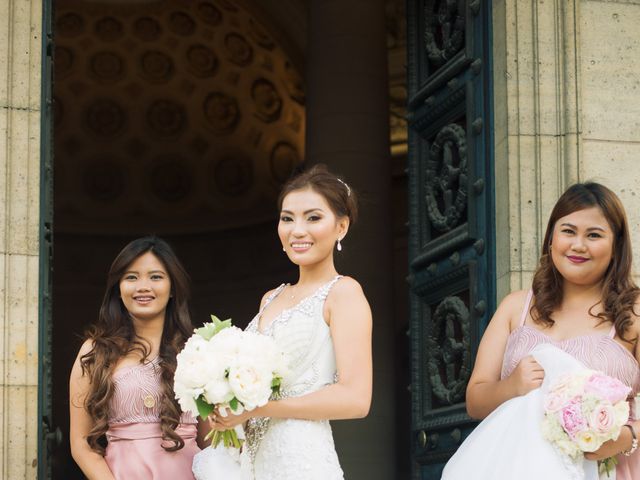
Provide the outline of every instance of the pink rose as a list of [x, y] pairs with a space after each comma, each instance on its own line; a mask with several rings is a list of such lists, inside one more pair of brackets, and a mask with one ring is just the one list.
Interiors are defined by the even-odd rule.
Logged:
[[581, 404], [581, 397], [575, 397], [571, 399], [559, 413], [559, 417], [560, 423], [563, 428], [572, 439], [574, 439], [577, 433], [586, 428], [587, 423], [582, 413]]
[[618, 380], [600, 373], [594, 373], [587, 381], [584, 388], [585, 393], [594, 395], [598, 398], [608, 400], [612, 405], [627, 398], [631, 391], [631, 389]]
[[552, 391], [545, 396], [544, 401], [544, 408], [546, 412], [556, 412], [560, 410], [566, 404], [565, 399], [562, 395]]
[[596, 406], [589, 417], [589, 426], [597, 432], [602, 434], [609, 433], [615, 423], [615, 412], [613, 406], [607, 403], [601, 403]]

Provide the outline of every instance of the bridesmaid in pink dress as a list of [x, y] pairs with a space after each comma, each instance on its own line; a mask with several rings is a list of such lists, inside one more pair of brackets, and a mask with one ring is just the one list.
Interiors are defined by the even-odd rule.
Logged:
[[617, 455], [616, 480], [640, 480], [640, 416], [633, 400], [640, 390], [640, 348], [638, 340], [640, 336], [640, 291], [631, 278], [632, 257], [627, 218], [621, 203], [615, 194], [597, 182], [572, 185], [560, 198], [553, 209], [548, 224], [539, 265], [535, 273], [531, 290], [511, 293], [501, 303], [485, 332], [479, 347], [474, 369], [467, 388], [467, 409], [470, 416], [480, 419], [485, 417], [508, 399], [525, 394], [541, 385], [545, 372], [529, 353], [539, 343], [550, 343], [570, 354], [587, 366], [619, 379], [633, 389], [631, 417], [616, 441], [608, 441], [597, 451], [586, 456], [594, 461]]
[[145, 237], [129, 243], [115, 259], [108, 274], [107, 288], [96, 324], [91, 328], [74, 364], [70, 379], [70, 439], [72, 455], [86, 476], [92, 479], [141, 480], [172, 480], [193, 478], [191, 470], [193, 456], [200, 450], [196, 443], [197, 423], [193, 416], [181, 412], [173, 393], [173, 376], [176, 365], [176, 356], [193, 330], [187, 306], [188, 292], [188, 276], [170, 247], [162, 240], [155, 237]]

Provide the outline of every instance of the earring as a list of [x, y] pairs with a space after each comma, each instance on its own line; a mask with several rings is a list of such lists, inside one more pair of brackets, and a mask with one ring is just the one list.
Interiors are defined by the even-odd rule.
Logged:
[[286, 250], [284, 246], [282, 248], [283, 253], [284, 252], [286, 252]]
[[337, 241], [337, 249], [338, 251], [342, 251], [341, 239], [339, 238]]

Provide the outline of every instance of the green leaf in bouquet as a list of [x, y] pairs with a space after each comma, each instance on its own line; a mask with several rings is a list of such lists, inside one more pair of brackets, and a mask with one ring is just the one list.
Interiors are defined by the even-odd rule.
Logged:
[[199, 415], [203, 420], [207, 418], [214, 410], [214, 406], [210, 404], [205, 401], [203, 395], [200, 395], [195, 401], [198, 409]]
[[281, 385], [282, 380], [283, 379], [279, 377], [275, 377], [272, 379], [271, 388], [274, 389], [279, 389]]
[[222, 321], [215, 315], [211, 315], [211, 322], [205, 323], [203, 327], [194, 330], [196, 334], [200, 335], [203, 338], [208, 341], [214, 336], [222, 330], [231, 326], [232, 326], [231, 319], [229, 319]]
[[239, 402], [237, 398], [235, 396], [229, 403], [229, 405], [232, 411], [237, 411], [239, 404]]

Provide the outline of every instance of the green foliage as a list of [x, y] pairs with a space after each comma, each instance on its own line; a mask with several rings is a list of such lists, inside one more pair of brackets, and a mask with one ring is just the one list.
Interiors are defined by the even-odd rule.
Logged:
[[222, 321], [217, 317], [215, 315], [211, 315], [211, 322], [205, 323], [203, 327], [195, 329], [195, 333], [199, 335], [207, 341], [224, 329], [232, 326], [232, 322], [230, 318]]
[[199, 415], [203, 420], [207, 419], [210, 414], [214, 411], [214, 406], [207, 403], [201, 394], [195, 401], [198, 409]]

